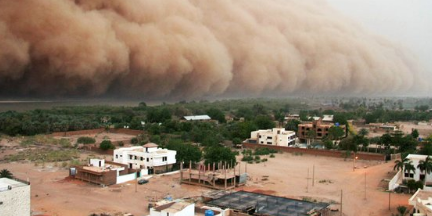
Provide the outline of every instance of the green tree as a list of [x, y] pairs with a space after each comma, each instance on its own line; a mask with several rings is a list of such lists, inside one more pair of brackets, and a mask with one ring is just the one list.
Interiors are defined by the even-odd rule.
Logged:
[[311, 139], [313, 143], [314, 138], [315, 140], [316, 135], [316, 131], [314, 130], [309, 130], [308, 132], [307, 130], [306, 136], [308, 139], [307, 138], [308, 144], [309, 146], [311, 143]]
[[367, 136], [369, 134], [369, 130], [368, 130], [364, 128], [360, 129], [360, 130], [358, 134], [359, 135], [363, 137]]
[[205, 162], [206, 165], [216, 163], [216, 164], [220, 162], [230, 164], [231, 168], [236, 162], [236, 158], [235, 155], [237, 155], [228, 148], [220, 146], [213, 146], [205, 148], [204, 156]]
[[207, 114], [213, 119], [218, 121], [220, 123], [226, 123], [226, 121], [224, 113], [220, 110], [216, 108], [212, 108], [207, 110]]
[[425, 143], [421, 149], [420, 148], [419, 154], [426, 155], [432, 155], [432, 143], [428, 143], [430, 142], [426, 143]]
[[383, 134], [380, 139], [380, 143], [384, 145], [386, 149], [390, 149], [389, 148], [392, 142], [392, 138], [390, 134], [386, 133], [387, 134]]
[[182, 140], [176, 139], [170, 139], [167, 144], [166, 148], [170, 150], [174, 150], [177, 152], [176, 155], [176, 160], [178, 164], [182, 162], [184, 162], [188, 165], [191, 160], [194, 164], [195, 163], [200, 161], [202, 157], [202, 153], [199, 147], [186, 143], [185, 144]]
[[340, 127], [336, 126], [333, 126], [329, 128], [328, 134], [328, 138], [332, 140], [338, 140], [344, 136], [345, 135], [345, 131]]
[[270, 117], [261, 115], [262, 116], [257, 116], [254, 121], [255, 125], [260, 129], [267, 129], [274, 128], [276, 126], [274, 122], [272, 121]]
[[421, 172], [425, 174], [425, 176], [424, 183], [426, 187], [427, 179], [427, 175], [431, 173], [432, 171], [432, 161], [430, 157], [431, 156], [427, 156], [425, 160], [420, 160], [418, 165], [417, 168], [419, 168]]
[[408, 214], [408, 211], [406, 207], [404, 206], [399, 206], [397, 207], [398, 215], [399, 216], [404, 216]]
[[411, 136], [415, 139], [417, 139], [419, 137], [419, 133], [417, 129], [415, 129], [411, 132]]
[[6, 169], [2, 169], [0, 172], [0, 178], [7, 178], [11, 179], [13, 178], [13, 174], [8, 170]]
[[406, 163], [410, 162], [411, 161], [407, 158], [405, 158], [401, 160], [396, 160], [395, 163], [393, 170], [400, 171], [398, 170], [403, 170]]
[[115, 149], [115, 147], [110, 140], [103, 140], [100, 144], [99, 148], [103, 150], [114, 149]]
[[404, 172], [409, 174], [410, 176], [411, 172], [414, 174], [415, 174], [416, 169], [414, 165], [413, 166], [412, 161], [410, 161], [404, 164]]
[[262, 104], [254, 104], [252, 108], [253, 113], [255, 116], [260, 115], [265, 115], [267, 114], [266, 109]]
[[288, 130], [289, 130], [293, 131], [297, 133], [298, 131], [298, 126], [301, 122], [298, 120], [294, 119], [289, 121], [288, 121], [286, 125], [285, 124], [285, 129]]

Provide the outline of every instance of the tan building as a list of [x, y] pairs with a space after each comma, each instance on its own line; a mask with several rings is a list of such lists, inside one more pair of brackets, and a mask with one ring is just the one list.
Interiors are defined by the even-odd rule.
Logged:
[[89, 182], [95, 184], [105, 186], [122, 183], [133, 180], [139, 177], [139, 171], [137, 174], [137, 170], [131, 169], [130, 170], [126, 164], [123, 164], [114, 162], [106, 161], [102, 159], [90, 159], [88, 164], [83, 166], [75, 166], [70, 169], [70, 176], [76, 179]]
[[[298, 125], [298, 131], [297, 135], [300, 140], [304, 140], [308, 139], [308, 132], [311, 130], [315, 131], [315, 139], [321, 139], [326, 136], [327, 136], [330, 128], [336, 125], [332, 122], [328, 121], [323, 121], [322, 118], [314, 118], [313, 122], [309, 122], [303, 123]], [[346, 130], [346, 125], [338, 125], [338, 127], [341, 127], [345, 132]]]

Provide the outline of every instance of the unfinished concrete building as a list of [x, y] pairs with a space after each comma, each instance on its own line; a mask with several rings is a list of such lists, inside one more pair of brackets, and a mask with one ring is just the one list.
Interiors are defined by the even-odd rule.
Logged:
[[247, 180], [246, 165], [242, 173], [241, 165], [242, 164], [238, 163], [234, 166], [227, 163], [215, 163], [206, 165], [203, 163], [194, 164], [190, 162], [188, 168], [184, 169], [184, 163], [181, 163], [180, 172], [180, 183], [203, 186], [215, 189], [231, 189], [237, 186], [245, 184]]
[[251, 215], [260, 216], [293, 216], [304, 215], [325, 216], [330, 215], [330, 210], [328, 209], [329, 203], [317, 203], [274, 196], [262, 194], [243, 191], [239, 191], [237, 192], [231, 193], [210, 201], [206, 204], [219, 207], [223, 209], [231, 209], [235, 212]]

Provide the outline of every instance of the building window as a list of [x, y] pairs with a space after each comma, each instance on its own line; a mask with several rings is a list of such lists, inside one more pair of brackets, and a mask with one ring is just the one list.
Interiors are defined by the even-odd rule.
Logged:
[[149, 158], [147, 158], [147, 162], [149, 162]]
[[265, 142], [262, 141], [259, 143], [263, 144]]
[[270, 137], [267, 137], [267, 139], [272, 139], [272, 136], [268, 136]]
[[167, 161], [167, 157], [165, 156], [166, 157], [162, 157], [162, 160], [163, 162]]
[[116, 153], [116, 158], [117, 160], [118, 156]]
[[272, 142], [267, 142], [267, 144], [272, 144]]
[[135, 156], [134, 159], [137, 160], [137, 156]]
[[259, 139], [260, 138], [263, 136], [259, 135]]
[[133, 155], [129, 155], [129, 159], [132, 160], [133, 159]]
[[404, 176], [408, 178], [414, 178], [414, 174], [412, 173], [404, 173]]

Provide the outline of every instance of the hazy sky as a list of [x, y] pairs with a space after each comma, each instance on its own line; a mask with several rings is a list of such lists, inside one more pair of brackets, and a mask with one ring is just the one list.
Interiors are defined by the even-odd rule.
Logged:
[[385, 36], [389, 39], [411, 49], [425, 67], [425, 70], [432, 75], [432, 63], [431, 59], [432, 43], [432, 0], [326, 0], [334, 7], [359, 22], [367, 28], [376, 33]]

